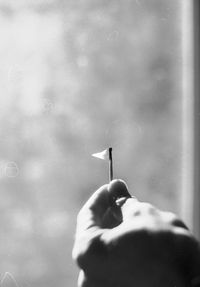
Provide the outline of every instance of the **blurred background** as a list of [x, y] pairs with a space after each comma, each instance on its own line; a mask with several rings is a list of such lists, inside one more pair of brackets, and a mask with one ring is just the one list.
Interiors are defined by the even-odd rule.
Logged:
[[[71, 256], [77, 212], [93, 191], [103, 184], [108, 182], [108, 168], [106, 162], [91, 157], [92, 153], [99, 152], [109, 146], [113, 146], [114, 168], [114, 177], [126, 180], [132, 194], [142, 200], [149, 201], [158, 207], [180, 213], [180, 201], [182, 144], [181, 140], [182, 126], [182, 113], [181, 74], [182, 63], [181, 48], [181, 0], [113, 0], [109, 1], [99, 0], [0, 0], [0, 211], [0, 275], [2, 279], [6, 272], [13, 275], [20, 287], [65, 286], [76, 287], [78, 270], [72, 261]], [[10, 275], [0, 284], [4, 286], [16, 286]]]

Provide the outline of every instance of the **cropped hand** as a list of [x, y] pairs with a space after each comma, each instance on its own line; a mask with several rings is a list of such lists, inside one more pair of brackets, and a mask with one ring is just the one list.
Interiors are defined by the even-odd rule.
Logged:
[[79, 276], [79, 287], [138, 287], [167, 287], [198, 286], [200, 271], [200, 251], [199, 244], [183, 222], [174, 213], [161, 211], [149, 203], [140, 202], [129, 194], [126, 184], [120, 180], [114, 180], [109, 185], [105, 185], [96, 191], [85, 204], [78, 215], [76, 236], [73, 251], [73, 256], [81, 270]]

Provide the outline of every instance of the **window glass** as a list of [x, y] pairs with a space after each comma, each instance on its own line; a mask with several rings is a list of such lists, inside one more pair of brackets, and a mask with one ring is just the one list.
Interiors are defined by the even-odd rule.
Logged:
[[103, 184], [108, 182], [108, 168], [107, 163], [91, 157], [92, 153], [99, 152], [109, 146], [113, 146], [114, 177], [126, 180], [132, 194], [144, 201], [149, 201], [162, 209], [179, 212], [179, 194], [181, 183], [181, 18], [180, 1], [168, 0], [120, 0], [110, 1], [88, 0], [81, 1], [31, 0], [0, 0], [0, 7], [0, 76], [1, 80], [0, 109], [0, 188], [1, 192], [0, 243], [0, 272], [5, 280], [14, 282], [13, 276], [21, 286], [76, 286], [77, 270], [71, 259], [71, 251], [73, 242], [77, 212], [93, 191]]

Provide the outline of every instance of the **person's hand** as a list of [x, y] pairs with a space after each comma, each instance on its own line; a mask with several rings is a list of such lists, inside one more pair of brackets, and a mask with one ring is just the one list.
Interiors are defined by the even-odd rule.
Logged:
[[200, 264], [200, 257], [199, 244], [185, 225], [174, 213], [160, 211], [149, 203], [139, 202], [136, 198], [132, 198], [129, 193], [126, 184], [120, 180], [114, 180], [109, 185], [105, 185], [95, 192], [83, 207], [78, 215], [76, 236], [73, 251], [73, 257], [81, 269], [78, 282], [80, 287], [156, 287], [160, 287], [199, 286]]

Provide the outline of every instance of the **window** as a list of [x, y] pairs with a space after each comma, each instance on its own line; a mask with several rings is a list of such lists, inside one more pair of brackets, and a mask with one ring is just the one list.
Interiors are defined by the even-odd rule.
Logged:
[[[173, 211], [183, 216], [190, 226], [196, 230], [197, 223], [193, 224], [193, 218], [200, 218], [193, 214], [193, 204], [196, 200], [197, 193], [193, 187], [199, 185], [193, 179], [193, 103], [187, 95], [187, 91], [193, 97], [192, 75], [193, 64], [190, 60], [183, 31], [191, 21], [183, 3], [179, 0], [120, 0], [110, 1], [88, 0], [81, 1], [35, 0], [24, 1], [0, 0], [0, 74], [1, 82], [0, 105], [0, 181], [1, 199], [0, 236], [0, 274], [6, 274], [8, 281], [11, 274], [21, 286], [57, 286], [76, 286], [77, 270], [71, 259], [71, 252], [75, 227], [76, 215], [80, 207], [93, 191], [108, 180], [108, 173], [106, 164], [91, 157], [92, 153], [98, 152], [109, 146], [113, 146], [114, 170], [114, 177], [126, 180], [132, 194], [144, 201], [149, 201], [161, 208]], [[185, 81], [189, 75], [188, 83], [183, 90], [183, 66]], [[192, 25], [191, 30], [187, 30], [187, 37], [191, 37]]]
[[181, 203], [182, 209], [182, 214], [185, 219], [189, 223], [197, 237], [200, 237], [200, 230], [199, 226], [200, 214], [199, 208], [200, 204], [199, 189], [199, 38], [199, 1], [185, 1], [182, 6], [183, 10], [183, 77], [183, 156], [183, 170], [182, 174], [183, 178], [183, 186], [182, 190], [183, 194]]

